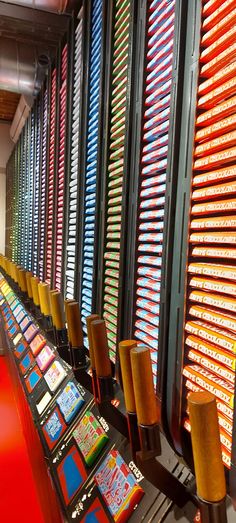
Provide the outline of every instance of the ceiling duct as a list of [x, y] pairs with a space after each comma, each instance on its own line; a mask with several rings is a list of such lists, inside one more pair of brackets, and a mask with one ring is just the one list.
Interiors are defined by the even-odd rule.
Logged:
[[40, 88], [46, 73], [49, 62], [48, 56], [46, 55], [39, 54], [37, 47], [27, 45], [8, 38], [0, 38], [0, 89], [11, 91], [27, 95], [36, 95]]
[[77, 5], [78, 7], [78, 0], [17, 0], [2, 0], [5, 2], [22, 6], [35, 9], [47, 11], [54, 13], [60, 14], [72, 12]]

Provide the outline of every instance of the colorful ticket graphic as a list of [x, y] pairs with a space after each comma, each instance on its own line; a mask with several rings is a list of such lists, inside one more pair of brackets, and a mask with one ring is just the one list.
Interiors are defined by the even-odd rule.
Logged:
[[32, 324], [31, 324], [24, 333], [25, 338], [28, 343], [31, 343], [36, 334], [38, 333], [39, 329], [38, 327]]
[[60, 362], [56, 360], [52, 364], [45, 374], [44, 377], [47, 384], [50, 390], [53, 392], [57, 389], [64, 379], [66, 377], [67, 373]]
[[85, 402], [78, 390], [75, 384], [71, 381], [67, 383], [67, 384], [63, 390], [57, 398], [56, 402], [59, 407], [61, 412], [63, 415], [66, 422], [70, 423], [77, 413], [81, 409]]
[[85, 460], [87, 466], [91, 467], [98, 456], [109, 439], [99, 422], [95, 417], [91, 411], [87, 411], [82, 419], [78, 424], [74, 430], [73, 435], [78, 446]]
[[31, 342], [30, 344], [30, 348], [32, 352], [34, 355], [35, 356], [39, 353], [46, 343], [46, 341], [45, 337], [41, 334], [37, 334]]
[[20, 370], [22, 374], [26, 373], [31, 366], [34, 362], [35, 361], [31, 353], [29, 352], [28, 352], [21, 361], [19, 365]]
[[143, 489], [138, 485], [133, 475], [121, 456], [117, 450], [111, 450], [106, 457], [94, 476], [94, 480], [98, 487], [102, 495], [115, 522], [122, 523], [126, 522], [132, 513], [135, 507], [140, 501], [144, 493]]
[[14, 351], [15, 356], [19, 359], [22, 357], [26, 350], [27, 350], [28, 346], [27, 342], [24, 340], [22, 340], [16, 347]]
[[42, 374], [40, 370], [36, 364], [34, 368], [31, 372], [25, 381], [28, 392], [31, 393], [42, 378]]
[[51, 348], [47, 345], [45, 345], [36, 358], [36, 361], [41, 371], [43, 372], [47, 369], [51, 362], [55, 359], [55, 355]]
[[50, 415], [49, 417], [42, 427], [42, 432], [43, 430], [44, 437], [50, 450], [53, 449], [56, 444], [65, 431], [67, 427], [63, 418], [57, 406]]
[[61, 488], [62, 492], [66, 505], [68, 505], [74, 496], [79, 490], [83, 484], [87, 477], [86, 470], [81, 457], [77, 449], [74, 444], [57, 468], [57, 473]]
[[32, 323], [32, 318], [29, 316], [25, 316], [27, 317], [24, 317], [22, 321], [20, 323], [20, 325], [19, 325], [23, 333], [27, 330], [27, 329]]
[[95, 498], [95, 499], [88, 509], [81, 521], [81, 523], [109, 523], [110, 519], [108, 518], [99, 498]]

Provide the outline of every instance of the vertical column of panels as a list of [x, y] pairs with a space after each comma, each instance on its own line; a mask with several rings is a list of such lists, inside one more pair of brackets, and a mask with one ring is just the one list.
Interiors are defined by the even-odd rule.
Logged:
[[127, 105], [130, 92], [130, 79], [129, 66], [131, 50], [130, 40], [132, 28], [131, 20], [132, 0], [115, 0], [114, 32], [111, 85], [111, 121], [109, 139], [109, 156], [107, 178], [107, 208], [105, 238], [105, 245], [104, 260], [105, 264], [104, 281], [104, 301], [103, 305], [104, 315], [106, 322], [110, 355], [111, 359], [114, 363], [116, 356], [119, 290], [121, 233], [122, 225], [123, 182], [125, 169], [125, 157], [126, 139], [129, 121], [127, 111]]
[[81, 313], [84, 329], [86, 334], [86, 318], [92, 311], [92, 296], [94, 287], [93, 276], [95, 257], [95, 245], [96, 209], [97, 175], [98, 155], [99, 127], [100, 118], [99, 113], [99, 102], [101, 86], [100, 80], [101, 74], [102, 32], [103, 22], [102, 18], [103, 6], [102, 0], [93, 0], [91, 12], [90, 47], [88, 93], [88, 117], [85, 172], [84, 203], [83, 240], [82, 280], [81, 297]]
[[21, 171], [20, 175], [21, 193], [21, 201], [20, 232], [20, 264], [26, 268], [27, 255], [26, 257], [26, 233], [27, 235], [26, 226], [27, 196], [27, 156], [28, 150], [27, 152], [28, 129], [28, 119], [23, 130], [21, 145]]
[[32, 267], [34, 275], [38, 275], [38, 267], [39, 245], [39, 201], [40, 179], [40, 160], [41, 138], [41, 102], [39, 97], [36, 104], [35, 121], [35, 165], [34, 188], [34, 197], [33, 220], [33, 254]]
[[144, 111], [142, 137], [141, 160], [139, 180], [137, 228], [136, 264], [135, 279], [136, 286], [135, 297], [135, 322], [134, 335], [138, 342], [150, 347], [154, 380], [156, 384], [157, 371], [160, 297], [161, 285], [163, 236], [167, 162], [169, 135], [170, 131], [170, 113], [172, 78], [175, 13], [175, 0], [154, 0], [149, 3], [147, 11], [147, 38], [146, 75], [144, 85]]
[[21, 196], [20, 176], [21, 164], [21, 139], [19, 139], [17, 143], [17, 148], [16, 146], [17, 154], [17, 164], [16, 168], [17, 178], [17, 186], [16, 199], [17, 197], [16, 206], [16, 239], [15, 256], [15, 260], [18, 264], [20, 261], [20, 238], [19, 234], [20, 226], [20, 218]]
[[42, 128], [42, 151], [41, 168], [40, 191], [40, 221], [39, 244], [39, 276], [40, 280], [44, 280], [44, 270], [45, 244], [46, 222], [46, 200], [47, 178], [47, 131], [48, 109], [48, 90], [46, 87], [43, 93], [43, 105]]
[[45, 277], [45, 281], [50, 284], [51, 282], [52, 265], [53, 233], [53, 226], [54, 204], [54, 175], [55, 153], [55, 141], [56, 119], [56, 93], [57, 75], [57, 71], [55, 68], [52, 73], [51, 82], [51, 95], [50, 110], [49, 133], [49, 161], [48, 180], [47, 203], [47, 214], [46, 237], [46, 258]]
[[64, 205], [65, 179], [65, 160], [66, 138], [66, 107], [67, 85], [67, 45], [65, 45], [62, 51], [61, 58], [61, 79], [60, 84], [59, 107], [59, 150], [58, 167], [57, 190], [56, 212], [55, 243], [55, 287], [59, 290], [61, 290], [62, 276], [62, 262], [63, 240], [63, 227]]
[[[236, 13], [234, 1], [220, 2], [216, 0], [203, 1], [200, 59], [192, 182], [192, 192], [189, 239], [188, 278], [185, 332], [185, 346], [184, 389], [186, 396], [189, 390], [209, 390], [216, 396], [221, 438], [223, 462], [230, 468], [233, 424], [233, 412], [235, 379], [236, 325], [236, 269], [235, 265], [236, 255], [236, 135], [235, 127], [236, 121]], [[187, 413], [183, 425], [190, 430]]]
[[29, 145], [28, 156], [29, 160], [28, 165], [27, 188], [28, 209], [27, 218], [27, 253], [26, 251], [27, 258], [26, 265], [28, 270], [32, 270], [33, 258], [33, 224], [34, 220], [33, 216], [34, 210], [34, 192], [36, 188], [36, 177], [35, 154], [36, 153], [35, 146], [36, 123], [36, 105], [34, 105], [34, 108], [32, 108], [30, 116], [30, 123], [28, 139], [28, 147]]
[[79, 22], [75, 32], [74, 53], [73, 80], [72, 115], [72, 134], [71, 151], [69, 181], [68, 215], [67, 234], [66, 259], [66, 267], [65, 276], [66, 274], [65, 290], [66, 298], [70, 299], [75, 297], [76, 256], [76, 240], [78, 228], [78, 222], [77, 218], [78, 208], [78, 176], [79, 154], [80, 132], [79, 133], [80, 123], [81, 89], [82, 63], [82, 38], [83, 22], [82, 18]]
[[16, 244], [17, 224], [17, 205], [18, 201], [17, 186], [17, 168], [18, 170], [17, 161], [17, 145], [16, 145], [13, 152], [13, 167], [14, 171], [13, 180], [13, 192], [12, 213], [12, 260], [16, 262]]

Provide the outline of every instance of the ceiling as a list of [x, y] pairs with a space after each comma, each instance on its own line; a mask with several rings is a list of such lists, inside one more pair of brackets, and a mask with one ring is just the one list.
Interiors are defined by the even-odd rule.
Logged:
[[[53, 62], [59, 44], [62, 40], [70, 24], [71, 16], [66, 14], [60, 15], [54, 13], [37, 10], [35, 9], [0, 1], [0, 37], [22, 43], [32, 47], [36, 47], [40, 54], [47, 54]], [[0, 89], [0, 120], [11, 122], [13, 118], [20, 98], [20, 94], [4, 91]]]
[[20, 94], [6, 91], [0, 90], [0, 120], [2, 120], [8, 122], [12, 122], [20, 97]]
[[41, 11], [17, 5], [6, 3], [0, 1], [0, 36], [8, 38], [11, 38], [20, 42], [45, 48], [49, 48], [55, 50], [66, 31], [67, 30], [70, 18], [68, 15], [58, 15], [53, 13]]

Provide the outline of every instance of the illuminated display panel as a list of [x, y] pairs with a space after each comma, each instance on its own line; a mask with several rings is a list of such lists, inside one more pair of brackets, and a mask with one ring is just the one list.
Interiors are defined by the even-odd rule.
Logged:
[[112, 57], [111, 82], [110, 120], [109, 139], [108, 164], [106, 178], [106, 191], [107, 205], [105, 229], [104, 264], [104, 278], [103, 315], [106, 322], [109, 349], [111, 361], [115, 362], [118, 331], [119, 289], [120, 285], [121, 249], [122, 230], [124, 226], [122, 222], [122, 211], [125, 200], [124, 184], [126, 167], [126, 150], [128, 138], [129, 118], [129, 113], [128, 109], [129, 103], [131, 75], [131, 44], [133, 27], [132, 18], [133, 2], [129, 0], [124, 1], [116, 0], [114, 4], [113, 51]]
[[72, 108], [72, 138], [70, 158], [69, 185], [68, 212], [67, 237], [66, 254], [65, 281], [65, 293], [67, 299], [75, 298], [76, 257], [76, 242], [78, 227], [78, 188], [79, 164], [80, 128], [80, 122], [82, 75], [82, 46], [83, 24], [83, 18], [81, 18], [75, 31], [74, 54], [73, 83]]
[[[96, 196], [97, 190], [99, 142], [99, 124], [100, 120], [99, 109], [99, 103], [101, 92], [101, 82], [102, 44], [102, 37], [103, 19], [102, 14], [103, 8], [103, 4], [102, 0], [93, 0], [91, 12], [90, 43], [88, 83], [88, 112], [87, 135], [85, 167], [84, 206], [82, 250], [82, 278], [81, 301], [81, 315], [83, 324], [84, 332], [87, 333], [86, 324], [86, 317], [92, 313], [93, 285], [93, 276], [95, 261], [95, 246], [96, 212]], [[87, 337], [84, 342], [87, 344]]]
[[[214, 0], [210, 0], [202, 5], [202, 24], [196, 117], [191, 206], [189, 237], [188, 280], [185, 331], [185, 366], [183, 370], [185, 391], [196, 390], [209, 390], [216, 396], [221, 439], [223, 460], [226, 466], [230, 468], [233, 424], [236, 334], [236, 306], [235, 291], [236, 269], [235, 265], [236, 251], [235, 247], [236, 239], [235, 217], [236, 201], [235, 127], [236, 113], [235, 81], [235, 58], [236, 36], [235, 28], [236, 16], [233, 2], [225, 2], [219, 8]], [[186, 429], [191, 430], [186, 411], [183, 422]]]
[[139, 343], [150, 347], [154, 380], [156, 384], [159, 343], [159, 322], [163, 253], [163, 236], [166, 200], [166, 184], [168, 164], [167, 158], [172, 130], [170, 123], [171, 115], [173, 62], [175, 35], [176, 2], [172, 0], [164, 2], [160, 0], [148, 1], [147, 16], [147, 28], [146, 61], [143, 100], [143, 124], [141, 134], [141, 151], [138, 189], [136, 258], [135, 263], [135, 301], [133, 335]]
[[67, 59], [68, 49], [66, 44], [62, 50], [61, 57], [60, 87], [59, 98], [59, 151], [57, 175], [57, 182], [55, 208], [56, 208], [55, 215], [55, 274], [54, 278], [55, 282], [55, 287], [59, 290], [61, 290], [62, 278], [62, 263], [63, 241], [63, 228], [64, 214], [65, 192], [65, 173], [66, 151], [66, 118], [67, 96]]
[[46, 237], [46, 260], [45, 277], [45, 281], [50, 284], [51, 282], [53, 243], [53, 225], [54, 203], [54, 174], [55, 152], [55, 141], [56, 119], [56, 93], [57, 75], [57, 71], [55, 68], [52, 72], [51, 83], [50, 92], [51, 90], [50, 116], [49, 125], [49, 159], [48, 180], [47, 203], [47, 214]]
[[41, 165], [40, 192], [40, 210], [39, 208], [40, 216], [39, 241], [39, 276], [40, 280], [43, 280], [45, 267], [44, 268], [45, 245], [46, 219], [46, 201], [47, 179], [47, 122], [48, 100], [48, 90], [46, 87], [43, 92], [42, 103], [43, 107], [42, 126], [42, 142]]

